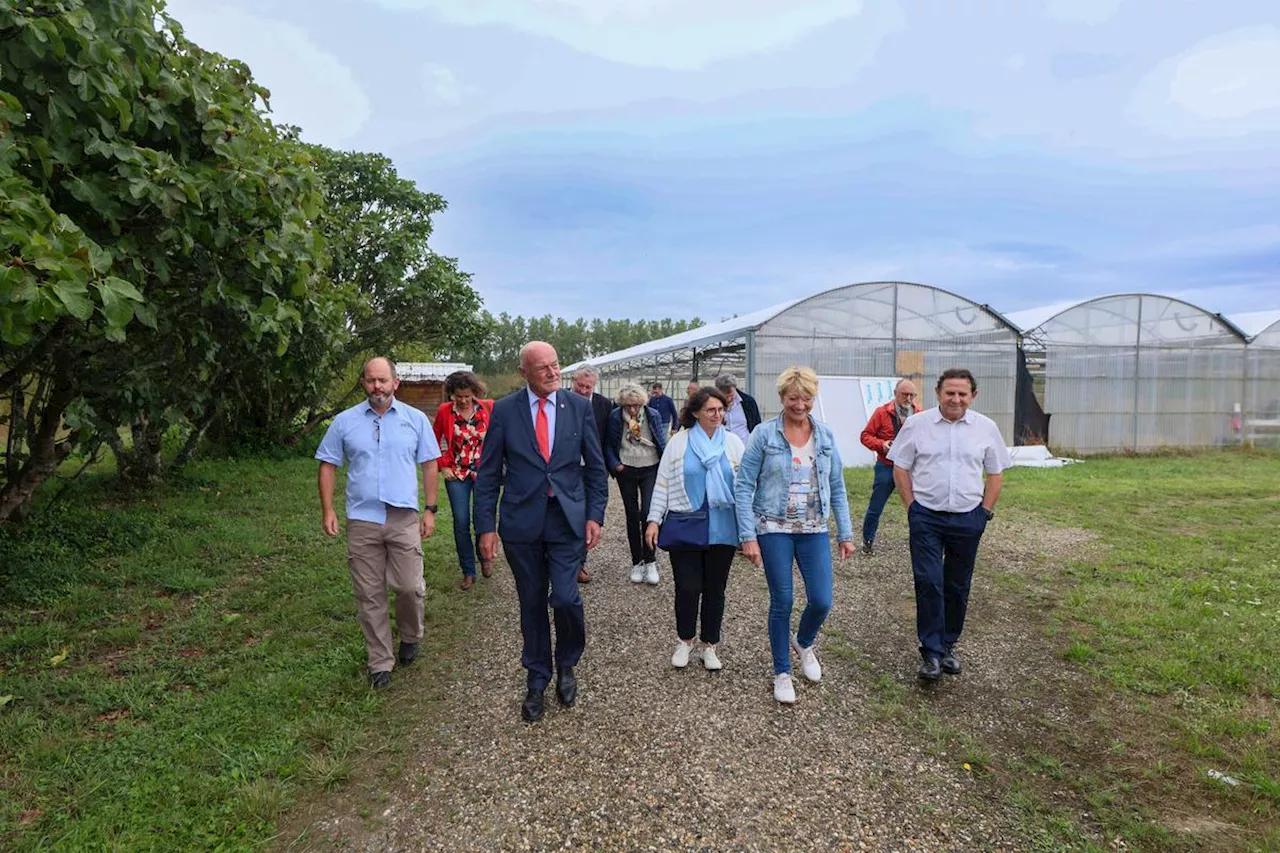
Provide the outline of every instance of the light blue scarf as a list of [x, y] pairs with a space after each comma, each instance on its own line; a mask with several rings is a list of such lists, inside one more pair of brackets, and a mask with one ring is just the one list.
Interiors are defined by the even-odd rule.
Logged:
[[719, 426], [712, 437], [700, 426], [695, 424], [689, 431], [688, 451], [702, 465], [705, 476], [701, 478], [685, 478], [685, 489], [694, 510], [702, 506], [704, 497], [712, 508], [732, 507], [734, 503], [732, 483], [726, 480], [724, 469], [725, 453], [725, 429]]

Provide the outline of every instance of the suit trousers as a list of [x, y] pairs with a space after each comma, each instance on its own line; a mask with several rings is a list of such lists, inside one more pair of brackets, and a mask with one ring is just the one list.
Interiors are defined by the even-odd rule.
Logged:
[[944, 512], [932, 510], [915, 501], [908, 509], [911, 554], [916, 598], [918, 639], [922, 657], [940, 657], [950, 651], [961, 635], [964, 626], [976, 557], [987, 520], [980, 505], [967, 512]]
[[544, 690], [553, 675], [553, 650], [547, 608], [549, 602], [554, 617], [555, 627], [554, 665], [558, 668], [571, 667], [578, 663], [585, 648], [585, 613], [576, 577], [585, 555], [585, 540], [572, 529], [556, 499], [549, 497], [541, 539], [531, 541], [502, 539], [505, 557], [512, 570], [518, 595], [523, 646], [521, 664], [527, 671], [527, 684], [530, 689]]
[[349, 519], [347, 525], [347, 552], [349, 569], [358, 610], [358, 616], [365, 638], [369, 672], [390, 672], [395, 662], [389, 616], [388, 589], [395, 593], [396, 625], [403, 643], [420, 643], [424, 634], [423, 607], [425, 595], [422, 546], [418, 511], [387, 506], [385, 524]]

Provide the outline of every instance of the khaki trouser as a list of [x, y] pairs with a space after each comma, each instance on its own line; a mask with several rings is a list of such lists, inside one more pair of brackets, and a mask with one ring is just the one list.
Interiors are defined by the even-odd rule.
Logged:
[[395, 593], [396, 622], [401, 642], [420, 643], [424, 632], [423, 607], [425, 592], [422, 549], [418, 512], [408, 509], [388, 507], [385, 524], [349, 519], [347, 526], [347, 551], [349, 568], [361, 626], [365, 637], [369, 672], [391, 672], [395, 662], [388, 612], [388, 588]]

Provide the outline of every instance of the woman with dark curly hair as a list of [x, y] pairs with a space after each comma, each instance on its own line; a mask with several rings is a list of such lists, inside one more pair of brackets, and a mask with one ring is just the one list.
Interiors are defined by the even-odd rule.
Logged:
[[[434, 431], [441, 450], [439, 466], [444, 479], [452, 516], [455, 544], [463, 576], [460, 586], [461, 590], [469, 590], [475, 582], [478, 536], [473, 533], [471, 519], [472, 497], [483, 444], [493, 406], [493, 399], [483, 399], [487, 386], [471, 371], [457, 371], [446, 378], [444, 389], [448, 401], [441, 404], [434, 419]], [[480, 568], [484, 577], [490, 577], [492, 570], [489, 561], [482, 559]]]

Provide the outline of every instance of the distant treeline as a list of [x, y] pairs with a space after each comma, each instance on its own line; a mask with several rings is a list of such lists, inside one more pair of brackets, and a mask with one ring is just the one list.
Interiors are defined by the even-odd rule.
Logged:
[[572, 321], [547, 315], [528, 318], [502, 313], [496, 316], [485, 311], [482, 319], [490, 330], [481, 343], [453, 353], [454, 359], [473, 364], [475, 371], [486, 376], [496, 376], [514, 372], [518, 366], [519, 348], [528, 340], [543, 340], [555, 346], [561, 365], [566, 365], [692, 329], [705, 324], [697, 317], [690, 320], [577, 319]]

